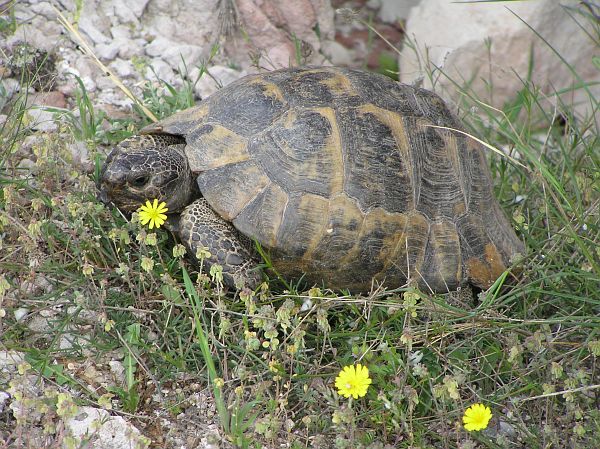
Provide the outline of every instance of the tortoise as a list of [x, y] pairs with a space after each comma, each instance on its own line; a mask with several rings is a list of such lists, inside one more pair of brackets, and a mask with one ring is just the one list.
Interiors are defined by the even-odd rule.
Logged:
[[286, 68], [247, 76], [214, 93], [200, 104], [142, 129], [139, 135], [124, 140], [111, 151], [101, 172], [101, 191], [122, 210], [135, 211], [145, 199], [165, 200], [178, 234], [193, 257], [201, 247], [211, 252], [203, 267], [221, 264], [226, 284], [255, 286], [262, 280], [254, 244], [258, 243], [269, 256], [274, 269], [285, 278], [303, 277], [308, 283], [363, 293], [380, 283], [391, 289], [411, 283], [429, 291], [446, 293], [468, 284], [484, 289], [490, 287], [523, 249], [493, 193], [491, 178], [481, 143], [461, 132], [464, 126], [438, 95], [426, 90], [396, 82], [385, 76], [360, 70], [332, 67]]

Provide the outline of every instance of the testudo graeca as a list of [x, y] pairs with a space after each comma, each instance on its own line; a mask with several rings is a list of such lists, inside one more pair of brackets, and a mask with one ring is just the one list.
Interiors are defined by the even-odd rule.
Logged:
[[275, 269], [286, 278], [298, 278], [331, 288], [366, 292], [377, 282], [394, 289], [411, 281], [427, 291], [448, 292], [468, 283], [487, 289], [523, 248], [493, 194], [491, 179], [482, 147], [475, 139], [442, 127], [463, 130], [462, 124], [435, 93], [398, 83], [382, 75], [351, 69], [327, 67], [286, 69], [248, 76], [229, 85], [199, 104], [152, 125], [116, 146], [107, 158], [101, 174], [101, 190], [122, 210], [135, 211], [146, 199], [165, 201], [170, 213], [180, 214], [178, 234], [192, 256], [205, 246], [212, 255], [203, 265], [222, 264], [225, 282], [230, 285], [242, 281], [253, 288], [261, 280], [254, 249], [254, 240], [268, 253]]

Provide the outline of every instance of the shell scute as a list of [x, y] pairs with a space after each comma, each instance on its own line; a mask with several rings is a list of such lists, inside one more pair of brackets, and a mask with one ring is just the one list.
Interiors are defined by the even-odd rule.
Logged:
[[367, 291], [373, 282], [383, 281], [392, 288], [404, 285], [408, 280], [435, 291], [448, 291], [469, 281], [486, 289], [508, 266], [510, 257], [523, 248], [493, 195], [491, 178], [481, 143], [462, 134], [462, 124], [437, 94], [397, 83], [386, 77], [357, 70], [330, 67], [280, 70], [247, 77], [220, 90], [201, 105], [147, 129], [147, 133], [167, 133], [183, 135], [187, 142], [186, 152], [193, 170], [197, 173], [200, 190], [213, 209], [245, 235], [256, 240], [271, 254], [274, 267], [286, 277], [305, 275], [308, 282], [325, 284], [330, 287]]
[[328, 197], [342, 188], [343, 181], [342, 158], [342, 149], [333, 112], [325, 107], [315, 109], [294, 109], [281, 116], [271, 126], [255, 136], [249, 143], [249, 152], [261, 165], [270, 178], [288, 193], [310, 193], [324, 197]]

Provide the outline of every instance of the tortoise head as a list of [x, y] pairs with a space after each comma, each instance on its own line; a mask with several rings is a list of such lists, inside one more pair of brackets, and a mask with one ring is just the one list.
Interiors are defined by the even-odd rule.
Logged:
[[191, 197], [197, 188], [184, 151], [185, 141], [182, 137], [170, 135], [137, 135], [124, 140], [113, 149], [107, 158], [101, 172], [99, 186], [101, 199], [111, 201], [122, 210], [130, 212], [137, 210], [146, 200], [157, 199], [166, 203], [170, 213], [179, 212], [191, 202]]

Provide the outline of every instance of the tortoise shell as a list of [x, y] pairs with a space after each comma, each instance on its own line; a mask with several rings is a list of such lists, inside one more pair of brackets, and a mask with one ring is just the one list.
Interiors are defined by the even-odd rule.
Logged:
[[428, 290], [448, 292], [468, 282], [485, 289], [509, 266], [511, 257], [523, 248], [493, 195], [492, 182], [481, 144], [460, 133], [438, 127], [464, 129], [439, 96], [431, 92], [398, 83], [382, 75], [357, 70], [329, 67], [286, 69], [248, 76], [218, 91], [200, 104], [144, 129], [145, 134], [165, 133], [183, 136], [187, 142], [186, 153], [201, 192], [217, 213], [269, 252], [275, 269], [286, 277], [304, 275], [308, 281], [332, 287], [363, 291], [370, 289], [374, 280], [394, 289], [410, 280]]

